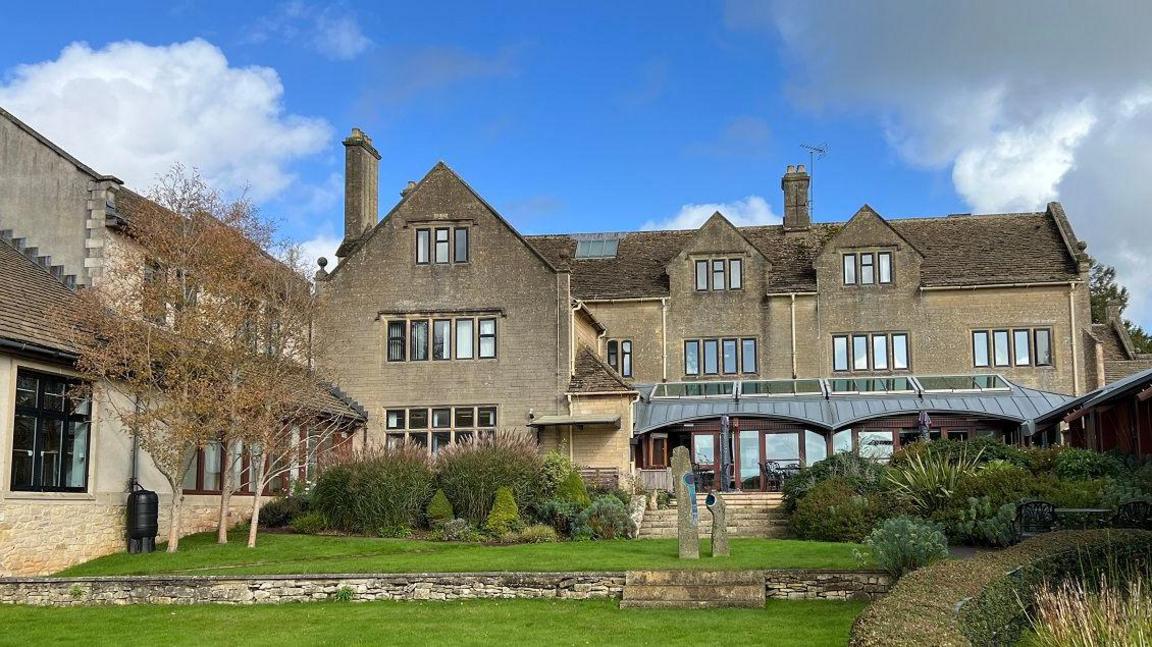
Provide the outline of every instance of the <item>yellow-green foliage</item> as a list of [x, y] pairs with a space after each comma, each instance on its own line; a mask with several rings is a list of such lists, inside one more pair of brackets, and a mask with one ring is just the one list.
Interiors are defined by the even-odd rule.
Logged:
[[430, 524], [437, 526], [452, 520], [454, 517], [454, 512], [452, 507], [443, 490], [438, 489], [429, 504], [426, 510], [426, 514]]
[[585, 484], [579, 473], [572, 469], [560, 483], [555, 494], [555, 498], [559, 500], [575, 503], [581, 507], [587, 507], [591, 501]]
[[510, 487], [504, 486], [497, 489], [493, 507], [486, 520], [485, 529], [495, 535], [500, 535], [517, 530], [520, 524], [519, 510]]

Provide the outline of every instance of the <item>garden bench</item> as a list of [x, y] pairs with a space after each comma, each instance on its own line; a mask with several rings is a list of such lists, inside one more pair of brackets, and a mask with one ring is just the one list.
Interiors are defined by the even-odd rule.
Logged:
[[1152, 530], [1152, 503], [1142, 500], [1135, 500], [1122, 504], [1117, 510], [1112, 521], [1112, 525], [1117, 528], [1128, 528]]
[[1018, 503], [1014, 524], [1015, 530], [1018, 538], [1029, 537], [1044, 533], [1050, 532], [1055, 529], [1057, 517], [1055, 505], [1046, 501], [1036, 500], [1031, 500]]

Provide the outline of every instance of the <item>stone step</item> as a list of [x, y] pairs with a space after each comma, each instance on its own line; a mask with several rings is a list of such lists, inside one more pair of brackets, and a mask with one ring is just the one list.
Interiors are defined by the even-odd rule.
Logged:
[[[788, 538], [789, 534], [786, 525], [767, 528], [731, 528], [727, 530], [730, 538]], [[676, 528], [659, 528], [657, 529], [643, 529], [636, 536], [640, 539], [667, 539], [679, 537]], [[698, 530], [698, 537], [707, 540], [710, 536], [710, 529], [702, 528]]]
[[690, 571], [636, 571], [627, 573], [621, 604], [621, 608], [703, 608], [726, 607], [761, 608], [765, 605], [765, 591], [764, 574], [760, 571]]

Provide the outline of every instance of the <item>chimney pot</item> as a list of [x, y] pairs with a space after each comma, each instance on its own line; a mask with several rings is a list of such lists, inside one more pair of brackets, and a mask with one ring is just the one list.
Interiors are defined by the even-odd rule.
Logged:
[[806, 170], [805, 165], [801, 164], [796, 166], [796, 172], [798, 173], [806, 173]]
[[346, 149], [345, 184], [345, 224], [344, 239], [336, 254], [338, 258], [344, 258], [354, 246], [354, 243], [375, 226], [378, 219], [378, 164], [380, 155], [373, 145], [370, 137], [358, 128], [353, 128], [350, 135], [343, 142]]
[[790, 164], [791, 165], [787, 165], [786, 172], [786, 174], [793, 174], [795, 171], [795, 166]]

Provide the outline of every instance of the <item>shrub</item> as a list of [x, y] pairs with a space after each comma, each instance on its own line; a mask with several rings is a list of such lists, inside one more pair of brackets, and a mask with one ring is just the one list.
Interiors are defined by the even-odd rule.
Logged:
[[553, 528], [557, 533], [567, 536], [571, 536], [575, 530], [577, 518], [586, 506], [582, 506], [572, 501], [562, 501], [553, 499], [546, 501], [537, 508], [535, 516], [537, 520]]
[[577, 471], [573, 470], [566, 475], [555, 491], [554, 499], [561, 501], [567, 501], [576, 504], [582, 508], [587, 506], [592, 502], [582, 477]]
[[589, 506], [578, 515], [574, 535], [580, 538], [593, 539], [612, 539], [626, 537], [631, 529], [632, 522], [625, 505], [620, 502], [618, 498], [608, 495], [603, 495], [594, 500]]
[[302, 495], [290, 495], [272, 499], [260, 509], [260, 525], [269, 528], [284, 528], [290, 526], [292, 519], [308, 512], [310, 504], [310, 497]]
[[957, 483], [950, 508], [963, 510], [967, 508], [968, 499], [987, 497], [995, 508], [1007, 503], [1013, 503], [1030, 496], [1033, 476], [1029, 470], [1009, 463], [988, 462], [976, 472], [963, 475]]
[[1012, 445], [1005, 443], [995, 436], [978, 436], [968, 440], [939, 439], [927, 442], [919, 441], [906, 445], [893, 454], [891, 464], [896, 468], [916, 456], [926, 459], [930, 457], [953, 461], [963, 457], [969, 458], [976, 457], [979, 464], [995, 461], [1003, 461], [1020, 467], [1029, 468], [1032, 462], [1027, 451]]
[[438, 489], [431, 500], [427, 507], [426, 514], [429, 523], [434, 527], [438, 527], [455, 518], [453, 509], [442, 489]]
[[519, 510], [510, 487], [504, 486], [497, 490], [494, 503], [485, 523], [485, 531], [497, 536], [516, 531], [521, 526]]
[[1016, 533], [1014, 522], [1017, 506], [1013, 503], [1004, 503], [998, 506], [989, 496], [967, 498], [967, 508], [956, 511], [946, 522], [948, 535], [957, 542], [975, 545], [998, 547], [1007, 547], [1016, 541]]
[[480, 535], [466, 520], [458, 518], [447, 522], [439, 529], [440, 538], [444, 541], [479, 541]]
[[964, 449], [953, 455], [943, 453], [923, 452], [909, 455], [902, 464], [887, 473], [888, 484], [896, 496], [908, 502], [923, 516], [929, 516], [938, 510], [946, 508], [955, 494], [960, 481], [976, 473], [981, 456], [979, 452], [971, 454]]
[[884, 476], [888, 468], [880, 463], [860, 456], [854, 453], [840, 453], [829, 457], [801, 470], [784, 482], [782, 489], [784, 496], [785, 509], [790, 512], [795, 510], [797, 503], [817, 485], [829, 479], [838, 478], [846, 482], [855, 493], [862, 494], [880, 491], [885, 481]]
[[519, 533], [518, 539], [522, 542], [527, 543], [548, 543], [558, 541], [558, 536], [556, 530], [551, 526], [539, 524], [535, 524], [527, 527]]
[[837, 477], [822, 482], [812, 488], [805, 497], [800, 500], [790, 518], [791, 531], [799, 538], [816, 540], [858, 542], [864, 539], [880, 519], [890, 515], [892, 511], [880, 494], [859, 495], [847, 478]]
[[397, 447], [379, 448], [355, 454], [324, 469], [319, 475], [313, 495], [312, 508], [325, 516], [333, 529], [356, 534], [402, 535], [421, 522], [425, 506], [433, 493], [434, 474], [425, 449], [406, 443]]
[[899, 516], [884, 521], [868, 535], [864, 542], [870, 549], [872, 559], [884, 570], [894, 577], [898, 578], [912, 571], [949, 556], [947, 540], [942, 530], [936, 524], [908, 516]]
[[1115, 478], [1125, 473], [1125, 467], [1116, 457], [1110, 454], [1104, 454], [1085, 449], [1065, 448], [1056, 455], [1052, 471], [1055, 475], [1064, 479], [1077, 480], [1085, 480], [1109, 477]]
[[457, 515], [468, 520], [475, 525], [483, 524], [494, 503], [497, 490], [502, 487], [510, 488], [519, 508], [529, 509], [541, 499], [543, 459], [537, 451], [537, 443], [530, 435], [518, 433], [499, 433], [486, 437], [474, 437], [466, 441], [441, 449], [436, 460], [440, 484]]
[[1013, 645], [1026, 625], [1025, 609], [1029, 607], [1041, 583], [1079, 573], [1098, 573], [1106, 561], [1141, 563], [1143, 572], [1148, 570], [1148, 555], [1152, 553], [1152, 532], [1129, 530], [1087, 530], [1047, 533], [1001, 551], [989, 552], [967, 560], [945, 560], [913, 572], [900, 580], [887, 595], [866, 608], [853, 625], [850, 642], [851, 647], [901, 647], [979, 645]]
[[1101, 505], [1105, 488], [1112, 482], [1104, 479], [1090, 480], [1070, 480], [1060, 479], [1052, 475], [1035, 476], [1030, 485], [1030, 496], [1050, 502], [1059, 507], [1076, 508], [1095, 507]]
[[627, 508], [630, 502], [632, 494], [629, 492], [619, 488], [595, 485], [587, 489], [590, 501], [605, 496], [609, 496], [614, 498], [621, 502]]
[[542, 463], [540, 495], [546, 498], [555, 497], [558, 489], [569, 475], [576, 472], [576, 466], [566, 455], [557, 450], [550, 450], [544, 457]]
[[316, 512], [309, 512], [292, 519], [290, 526], [293, 531], [299, 534], [304, 534], [308, 535], [317, 534], [328, 529], [328, 521], [323, 514]]

